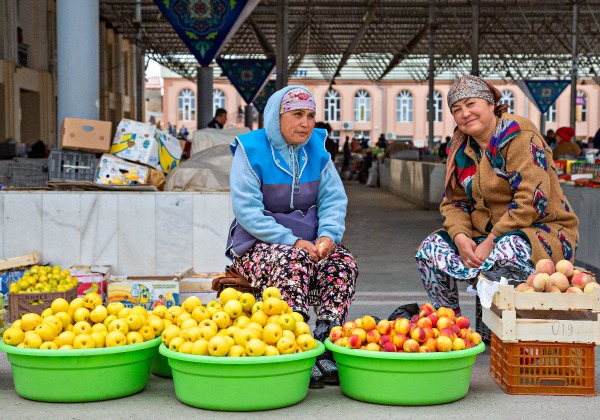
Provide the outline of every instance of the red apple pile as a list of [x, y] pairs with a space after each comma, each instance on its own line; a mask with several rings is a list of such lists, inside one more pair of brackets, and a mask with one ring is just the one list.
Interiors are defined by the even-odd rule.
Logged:
[[560, 260], [555, 265], [551, 259], [543, 259], [537, 262], [534, 273], [529, 276], [526, 282], [519, 284], [514, 291], [521, 292], [546, 292], [550, 293], [589, 294], [593, 293], [594, 288], [600, 287], [591, 273], [582, 271], [575, 269], [572, 263], [567, 260]]
[[409, 352], [416, 353], [457, 351], [474, 347], [482, 341], [481, 335], [470, 328], [470, 320], [464, 316], [455, 317], [455, 312], [451, 308], [441, 307], [436, 311], [430, 303], [424, 303], [420, 308], [420, 313], [415, 315], [411, 319], [399, 318], [393, 321], [382, 320], [377, 323], [375, 319], [369, 314], [351, 321], [345, 322], [343, 326], [336, 326], [331, 329], [329, 338], [334, 344], [349, 348], [373, 351], [396, 352]]

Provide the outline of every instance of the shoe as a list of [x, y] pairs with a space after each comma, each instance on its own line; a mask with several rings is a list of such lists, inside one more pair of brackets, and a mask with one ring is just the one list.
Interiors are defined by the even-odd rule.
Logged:
[[395, 309], [392, 313], [387, 319], [391, 321], [401, 318], [405, 318], [410, 320], [412, 316], [419, 313], [420, 309], [418, 303], [408, 304], [402, 305]]
[[317, 320], [316, 323], [315, 328], [313, 331], [313, 337], [317, 340], [323, 342], [329, 337], [330, 331], [333, 327], [341, 325], [341, 323], [337, 321], [331, 320]]
[[331, 385], [339, 385], [338, 369], [337, 365], [333, 359], [331, 352], [327, 350], [326, 352], [319, 356], [317, 356], [316, 364], [321, 372], [324, 378], [324, 383]]
[[317, 389], [324, 388], [324, 377], [318, 366], [316, 364], [312, 367], [309, 385], [309, 388], [313, 389]]

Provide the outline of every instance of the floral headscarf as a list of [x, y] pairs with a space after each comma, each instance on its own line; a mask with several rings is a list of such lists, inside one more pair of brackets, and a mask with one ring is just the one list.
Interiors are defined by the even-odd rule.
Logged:
[[280, 105], [280, 114], [282, 114], [293, 110], [300, 109], [305, 109], [310, 110], [314, 112], [316, 108], [315, 102], [311, 94], [305, 90], [300, 88], [294, 88], [285, 93]]

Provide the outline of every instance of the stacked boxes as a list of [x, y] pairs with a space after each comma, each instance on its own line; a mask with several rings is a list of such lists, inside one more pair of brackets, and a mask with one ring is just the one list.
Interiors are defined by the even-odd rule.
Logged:
[[160, 304], [170, 307], [179, 304], [179, 278], [176, 276], [154, 276], [152, 277], [111, 277], [108, 282], [107, 290], [108, 302], [120, 301], [127, 307], [131, 307], [139, 305], [149, 310]]

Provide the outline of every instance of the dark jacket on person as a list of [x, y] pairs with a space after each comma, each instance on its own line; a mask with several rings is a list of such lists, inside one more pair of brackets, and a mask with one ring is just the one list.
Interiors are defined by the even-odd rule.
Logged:
[[207, 127], [212, 128], [218, 129], [222, 129], [224, 127], [213, 118], [207, 125]]

